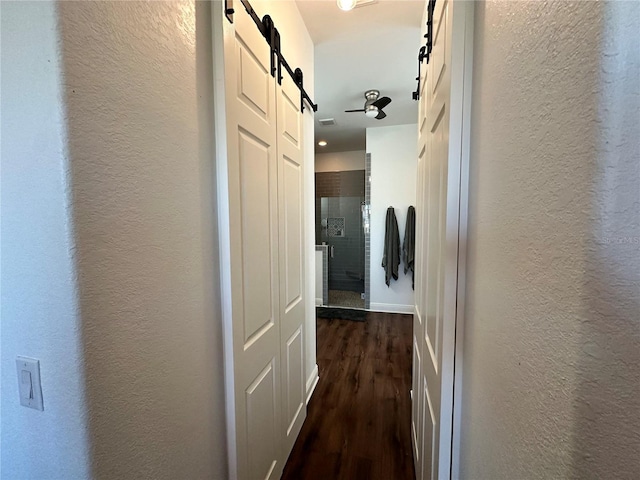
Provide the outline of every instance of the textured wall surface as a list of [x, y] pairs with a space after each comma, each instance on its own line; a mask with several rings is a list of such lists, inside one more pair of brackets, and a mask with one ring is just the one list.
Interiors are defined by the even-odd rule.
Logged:
[[64, 64], [65, 101], [67, 106], [73, 203], [82, 323], [93, 474], [99, 478], [226, 478], [221, 331], [217, 279], [213, 192], [211, 11], [207, 2], [104, 2], [59, 2]]
[[[222, 353], [213, 156], [211, 3], [185, 1], [177, 2], [2, 2], [2, 249], [2, 478], [226, 478]], [[283, 36], [299, 40], [284, 48], [292, 65], [304, 68], [306, 90], [313, 96], [313, 46], [293, 2], [272, 3], [269, 8]], [[41, 359], [45, 412], [19, 408], [14, 358], [18, 353]], [[308, 109], [304, 119], [307, 165], [305, 183], [307, 262], [309, 275], [313, 276], [313, 115]], [[314, 305], [308, 302], [307, 376], [316, 375]], [[307, 282], [308, 298], [313, 299], [314, 283]]]
[[640, 469], [640, 153], [639, 148], [640, 90], [640, 45], [635, 27], [640, 21], [637, 2], [495, 2], [476, 4], [466, 316], [465, 331], [461, 477], [475, 479], [584, 478], [636, 478]]
[[411, 273], [404, 275], [404, 263], [400, 264], [398, 281], [392, 280], [389, 288], [385, 283], [384, 269], [381, 267], [385, 229], [386, 210], [390, 206], [394, 207], [400, 234], [400, 245], [403, 241], [407, 208], [416, 203], [417, 141], [417, 125], [412, 124], [395, 126], [367, 128], [366, 135], [367, 153], [371, 153], [371, 210], [370, 303], [371, 311], [394, 311], [406, 313], [413, 313], [414, 294], [412, 288]]
[[[61, 101], [60, 54], [57, 42], [57, 24], [55, 6], [52, 2], [1, 2], [1, 9], [1, 132], [2, 136], [1, 157], [2, 258], [1, 263], [1, 413], [1, 440], [0, 451], [1, 477], [8, 479], [36, 478], [41, 479], [86, 478], [89, 474], [83, 375], [71, 226], [64, 111]], [[15, 361], [17, 354], [40, 359], [44, 412], [20, 406]]]
[[[12, 480], [26, 478], [86, 478], [89, 474], [89, 455], [87, 442], [84, 387], [71, 221], [64, 110], [61, 103], [60, 52], [57, 44], [58, 28], [54, 3], [48, 2], [1, 2], [2, 28], [2, 107], [2, 239], [1, 364], [1, 440], [0, 451], [1, 477]], [[15, 359], [18, 354], [39, 359], [44, 405], [43, 412], [20, 406]]]

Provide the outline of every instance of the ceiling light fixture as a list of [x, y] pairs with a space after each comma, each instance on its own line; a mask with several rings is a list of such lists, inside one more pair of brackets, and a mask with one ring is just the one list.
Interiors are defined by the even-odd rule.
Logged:
[[322, 147], [326, 146], [327, 144], [327, 142], [323, 140], [322, 140], [318, 142], [318, 145]]
[[338, 6], [341, 10], [346, 11], [352, 10], [355, 6], [357, 2], [357, 0], [337, 0], [337, 4]]
[[374, 118], [379, 114], [379, 110], [376, 106], [372, 105], [369, 105], [365, 107], [365, 115], [369, 118]]

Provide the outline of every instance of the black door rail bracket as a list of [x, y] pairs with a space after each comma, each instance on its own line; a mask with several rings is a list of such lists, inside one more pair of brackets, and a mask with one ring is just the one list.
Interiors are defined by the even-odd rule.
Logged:
[[423, 60], [425, 60], [428, 66], [433, 45], [433, 18], [436, 0], [429, 0], [427, 8], [427, 20], [426, 24], [427, 28], [427, 32], [424, 36], [426, 39], [426, 44], [419, 49], [418, 58], [418, 75], [416, 79], [418, 83], [416, 91], [412, 92], [412, 100], [419, 100], [420, 92], [420, 71]]
[[[305, 107], [305, 100], [311, 108], [313, 112], [316, 112], [318, 107], [312, 100], [304, 89], [302, 69], [298, 68], [295, 71], [291, 68], [281, 52], [281, 41], [279, 32], [275, 26], [273, 21], [269, 15], [265, 15], [261, 20], [253, 8], [248, 0], [240, 0], [246, 11], [252, 19], [269, 46], [271, 59], [270, 70], [271, 75], [276, 78], [280, 86], [282, 82], [282, 72], [283, 66], [300, 91], [300, 111], [304, 113]], [[233, 0], [225, 0], [225, 16], [232, 24], [235, 11], [233, 7]]]
[[413, 100], [417, 100], [419, 99], [420, 89], [420, 71], [422, 62], [426, 56], [426, 46], [422, 46], [419, 51], [418, 56], [418, 75], [416, 79], [418, 83], [416, 90], [417, 91], [412, 92], [412, 98]]

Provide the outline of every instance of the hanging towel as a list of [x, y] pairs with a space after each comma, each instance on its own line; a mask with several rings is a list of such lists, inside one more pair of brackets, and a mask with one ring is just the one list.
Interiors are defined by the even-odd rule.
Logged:
[[393, 207], [387, 208], [385, 234], [383, 253], [382, 266], [385, 270], [385, 282], [388, 287], [392, 278], [397, 281], [400, 261], [400, 245], [399, 232], [396, 218]]
[[414, 287], [414, 281], [415, 267], [414, 263], [415, 253], [415, 209], [413, 206], [409, 206], [406, 219], [405, 231], [403, 243], [403, 255], [404, 271], [405, 276], [409, 270], [412, 272], [412, 290]]

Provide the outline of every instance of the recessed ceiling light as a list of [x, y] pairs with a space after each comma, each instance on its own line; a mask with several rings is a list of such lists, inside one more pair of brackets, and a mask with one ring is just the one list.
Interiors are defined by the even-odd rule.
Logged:
[[344, 11], [348, 11], [354, 8], [356, 4], [357, 0], [337, 0], [337, 4], [340, 9]]
[[327, 142], [323, 140], [322, 140], [318, 142], [318, 145], [322, 147], [326, 146], [327, 144]]

